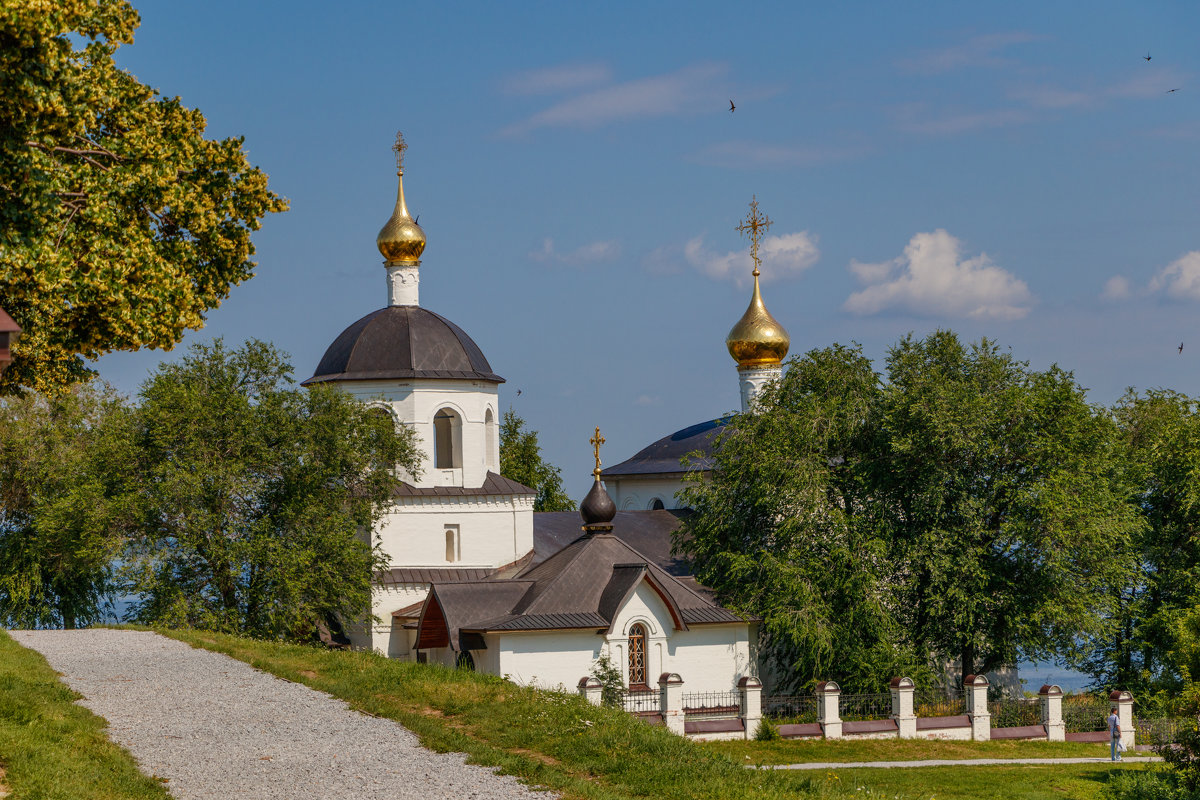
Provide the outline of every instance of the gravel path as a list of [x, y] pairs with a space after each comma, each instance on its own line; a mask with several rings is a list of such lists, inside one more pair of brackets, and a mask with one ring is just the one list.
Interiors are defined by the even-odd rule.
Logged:
[[224, 798], [362, 800], [371, 799], [549, 798], [555, 795], [535, 791], [488, 768], [466, 764], [462, 754], [438, 754], [420, 747], [414, 734], [394, 722], [357, 713], [335, 698], [256, 670], [239, 661], [148, 632], [105, 630], [9, 632], [18, 643], [42, 653], [70, 686], [85, 697], [80, 703], [108, 720], [110, 738], [129, 749], [145, 773], [166, 778], [171, 794], [179, 800]]

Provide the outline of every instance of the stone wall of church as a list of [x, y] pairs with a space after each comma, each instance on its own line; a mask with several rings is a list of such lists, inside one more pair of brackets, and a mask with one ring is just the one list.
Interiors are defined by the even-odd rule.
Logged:
[[533, 549], [533, 495], [523, 496], [401, 497], [389, 510], [381, 521], [377, 534], [378, 540], [392, 567], [495, 568], [515, 562]]
[[608, 477], [604, 483], [617, 508], [622, 511], [635, 510], [648, 510], [652, 508], [655, 499], [661, 500], [665, 509], [676, 509], [684, 506], [675, 494], [684, 487], [682, 478], [651, 478], [647, 479]]
[[[357, 381], [340, 383], [340, 388], [370, 406], [386, 409], [398, 423], [410, 426], [417, 433], [424, 456], [421, 476], [401, 475], [405, 481], [417, 487], [449, 486], [475, 488], [482, 487], [488, 471], [499, 473], [499, 410], [497, 385], [482, 381], [433, 379], [402, 381]], [[453, 466], [438, 467], [436, 457], [435, 416], [444, 409], [453, 416]]]

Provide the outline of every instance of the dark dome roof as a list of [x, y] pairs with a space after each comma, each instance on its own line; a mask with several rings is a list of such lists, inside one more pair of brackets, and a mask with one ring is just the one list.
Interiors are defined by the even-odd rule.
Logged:
[[712, 465], [711, 454], [714, 440], [723, 430], [730, 418], [725, 417], [696, 424], [676, 432], [649, 445], [627, 460], [602, 471], [602, 478], [635, 475], [646, 475], [687, 472], [687, 468], [680, 463], [683, 456], [698, 450], [702, 456], [694, 462], [694, 467], [710, 469]]
[[367, 315], [343, 331], [327, 349], [314, 374], [304, 384], [328, 381], [421, 378], [470, 379], [501, 383], [504, 379], [494, 373], [480, 349], [470, 337], [456, 325], [438, 314], [416, 306], [390, 306]]

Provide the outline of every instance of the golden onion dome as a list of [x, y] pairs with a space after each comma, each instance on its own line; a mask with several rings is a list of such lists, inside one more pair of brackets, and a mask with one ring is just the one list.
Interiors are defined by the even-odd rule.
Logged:
[[402, 166], [403, 152], [406, 148], [402, 136], [398, 135], [394, 149], [397, 154], [397, 169], [398, 187], [396, 204], [392, 214], [377, 236], [377, 247], [389, 266], [400, 265], [417, 265], [426, 244], [426, 238], [423, 230], [411, 217], [406, 206], [403, 187], [403, 170]]
[[789, 335], [783, 327], [767, 310], [763, 302], [759, 286], [758, 269], [754, 273], [754, 284], [752, 297], [748, 308], [739, 321], [732, 328], [726, 339], [728, 351], [740, 367], [778, 364], [786, 357], [790, 344]]

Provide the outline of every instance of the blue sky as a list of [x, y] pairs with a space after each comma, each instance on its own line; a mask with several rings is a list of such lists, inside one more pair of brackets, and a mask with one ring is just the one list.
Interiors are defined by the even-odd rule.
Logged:
[[[406, 195], [429, 240], [422, 262], [421, 303], [466, 329], [507, 382], [500, 393], [534, 428], [577, 499], [590, 481], [590, 432], [598, 424], [607, 440], [603, 461], [612, 465], [663, 435], [737, 407], [736, 369], [722, 342], [750, 298], [748, 245], [735, 231], [753, 195], [774, 223], [764, 247], [764, 295], [769, 309], [790, 332], [793, 352], [857, 340], [878, 364], [898, 338], [947, 326], [969, 340], [990, 336], [1038, 369], [1057, 363], [1073, 372], [1095, 402], [1111, 403], [1128, 387], [1169, 387], [1200, 396], [1200, 160], [1200, 53], [1195, 46], [1200, 6], [1191, 2], [862, 4], [268, 3], [141, 1], [142, 28], [118, 60], [139, 79], [207, 114], [210, 137], [244, 136], [246, 149], [292, 206], [256, 233], [258, 270], [184, 342], [263, 337], [289, 352], [301, 380], [344, 326], [386, 303], [383, 268], [373, 240], [392, 209], [395, 176], [390, 146], [397, 129], [407, 137]], [[129, 394], [174, 350], [106, 355], [97, 364], [102, 376]]]

